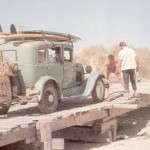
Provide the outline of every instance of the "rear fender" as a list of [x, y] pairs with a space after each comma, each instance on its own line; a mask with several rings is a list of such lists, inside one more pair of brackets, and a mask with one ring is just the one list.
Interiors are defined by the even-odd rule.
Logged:
[[59, 100], [63, 98], [60, 86], [56, 80], [54, 80], [56, 79], [50, 76], [46, 76], [42, 77], [35, 85], [35, 88], [39, 90], [40, 92], [40, 94], [38, 96], [39, 102], [41, 100], [43, 92], [43, 89], [46, 83], [51, 82], [53, 83], [56, 88], [56, 89], [58, 93]]
[[102, 74], [100, 70], [98, 70], [96, 71], [91, 73], [87, 80], [86, 86], [84, 91], [82, 95], [83, 96], [89, 96], [91, 93], [95, 85], [96, 81], [99, 77], [101, 78], [105, 78], [103, 74]]

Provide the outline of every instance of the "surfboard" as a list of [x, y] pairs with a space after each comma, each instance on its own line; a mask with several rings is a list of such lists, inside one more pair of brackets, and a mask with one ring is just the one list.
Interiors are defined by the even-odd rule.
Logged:
[[2, 27], [0, 24], [0, 33], [2, 33], [3, 32]]
[[31, 31], [23, 31], [20, 33], [29, 34], [37, 34], [50, 35], [64, 37], [75, 40], [80, 40], [80, 38], [75, 36], [71, 34], [62, 33], [49, 31], [35, 30]]
[[69, 39], [65, 37], [61, 37], [52, 35], [44, 35], [44, 36], [41, 34], [29, 34], [17, 33], [19, 34], [14, 34], [6, 36], [5, 37], [6, 40], [23, 40], [21, 39], [26, 40], [32, 40], [47, 39], [53, 41], [61, 42], [65, 41], [69, 41]]
[[17, 32], [16, 28], [14, 24], [11, 24], [10, 29], [10, 33], [13, 34], [17, 34]]
[[75, 42], [79, 40], [80, 40], [80, 38], [70, 34], [61, 33], [48, 31], [37, 30], [29, 31], [22, 31], [17, 33], [17, 32], [14, 25], [11, 25], [10, 29], [11, 33], [12, 34], [6, 35], [1, 35], [0, 38], [5, 38], [5, 40], [10, 40], [8, 41], [15, 40], [40, 40], [44, 39], [52, 41], [61, 42]]
[[35, 40], [46, 39], [51, 41], [62, 42], [75, 42], [78, 40], [74, 38], [59, 36], [53, 35], [49, 35], [45, 34], [47, 35], [39, 34], [27, 34], [19, 33], [17, 34], [13, 34], [9, 35], [5, 36], [7, 35], [2, 35], [0, 38], [5, 38], [7, 40], [11, 40], [9, 41], [14, 40], [23, 40], [21, 39], [26, 40]]
[[[6, 36], [12, 34], [9, 32], [3, 32], [2, 26], [0, 24], [0, 38], [5, 38]], [[14, 25], [14, 27], [15, 27], [15, 26]]]

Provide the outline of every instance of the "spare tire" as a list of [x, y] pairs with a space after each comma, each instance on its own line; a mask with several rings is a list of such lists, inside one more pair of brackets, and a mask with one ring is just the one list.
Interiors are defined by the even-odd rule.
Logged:
[[8, 114], [7, 113], [10, 107], [10, 99], [9, 101], [8, 97], [0, 97], [1, 100], [1, 98], [5, 99], [5, 102], [0, 103], [0, 115]]
[[12, 97], [11, 87], [10, 76], [13, 76], [13, 74], [10, 64], [8, 62], [4, 62], [6, 63], [3, 63], [3, 65], [0, 65], [0, 76], [1, 74], [0, 79], [0, 115], [6, 114], [8, 111], [11, 103]]

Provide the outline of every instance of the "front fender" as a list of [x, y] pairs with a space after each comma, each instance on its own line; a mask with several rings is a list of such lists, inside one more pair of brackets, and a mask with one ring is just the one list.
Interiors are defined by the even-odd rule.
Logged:
[[98, 78], [98, 77], [105, 78], [103, 74], [102, 74], [100, 70], [98, 70], [96, 71], [91, 73], [87, 80], [86, 86], [84, 91], [82, 95], [83, 96], [89, 96], [91, 93], [95, 85], [96, 81]]
[[40, 101], [43, 93], [43, 89], [45, 85], [48, 81], [53, 81], [55, 85], [58, 92], [59, 99], [62, 99], [62, 94], [60, 86], [56, 80], [54, 80], [56, 79], [50, 76], [46, 76], [42, 77], [35, 85], [35, 88], [39, 90], [40, 92], [40, 94], [38, 96], [39, 101]]

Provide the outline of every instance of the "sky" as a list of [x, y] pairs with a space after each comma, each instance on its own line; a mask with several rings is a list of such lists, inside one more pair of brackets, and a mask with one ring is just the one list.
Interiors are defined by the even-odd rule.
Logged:
[[91, 45], [102, 45], [106, 47], [111, 47], [123, 40], [137, 47], [145, 47], [150, 48], [150, 0], [0, 0], [0, 23], [2, 26], [4, 31], [9, 31], [10, 24], [14, 23], [18, 27], [23, 30], [42, 30], [60, 32], [65, 33], [69, 33], [80, 37], [82, 40], [74, 44], [77, 52], [82, 50], [82, 49]]

